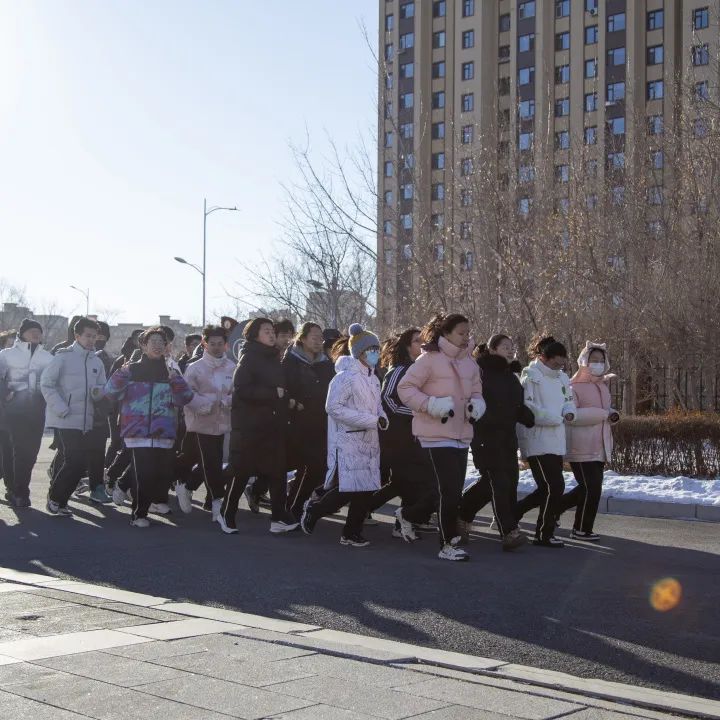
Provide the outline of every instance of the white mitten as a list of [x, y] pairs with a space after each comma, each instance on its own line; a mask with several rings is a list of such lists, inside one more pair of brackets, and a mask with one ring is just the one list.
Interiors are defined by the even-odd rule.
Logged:
[[432, 417], [439, 418], [448, 417], [454, 410], [454, 402], [452, 397], [450, 396], [439, 398], [431, 396], [428, 400], [427, 407], [427, 411]]
[[478, 421], [484, 414], [486, 410], [486, 403], [482, 397], [477, 397], [470, 400], [467, 406], [467, 418], [472, 422]]

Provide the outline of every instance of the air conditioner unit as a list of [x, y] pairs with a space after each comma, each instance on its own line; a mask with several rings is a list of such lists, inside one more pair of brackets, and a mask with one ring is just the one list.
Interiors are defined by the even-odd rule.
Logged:
[[591, 16], [597, 16], [598, 14], [598, 8], [592, 8], [588, 11]]

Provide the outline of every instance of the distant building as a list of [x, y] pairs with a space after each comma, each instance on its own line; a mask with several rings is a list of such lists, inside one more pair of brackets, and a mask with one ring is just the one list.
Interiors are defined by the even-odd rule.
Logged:
[[[153, 325], [163, 325], [171, 328], [175, 334], [175, 338], [173, 342], [173, 352], [176, 356], [184, 351], [184, 341], [187, 334], [199, 334], [203, 330], [199, 327], [188, 323], [184, 323], [167, 315], [160, 315], [157, 323], [153, 323]], [[118, 323], [120, 324], [110, 326], [111, 337], [106, 347], [109, 354], [115, 356], [119, 355], [122, 347], [127, 338], [131, 335], [134, 330], [149, 327], [151, 326], [140, 323]]]
[[31, 318], [36, 321], [42, 326], [44, 331], [43, 342], [46, 348], [50, 349], [56, 344], [67, 339], [69, 318], [59, 315], [36, 315], [30, 308], [11, 302], [5, 302], [0, 311], [0, 331], [17, 329], [24, 318]]

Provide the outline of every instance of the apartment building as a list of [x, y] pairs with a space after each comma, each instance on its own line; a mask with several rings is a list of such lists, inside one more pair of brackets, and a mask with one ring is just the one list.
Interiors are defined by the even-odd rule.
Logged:
[[[609, 178], [619, 199], [628, 181], [625, 164], [637, 142], [649, 147], [675, 121], [690, 82], [698, 98], [718, 101], [718, 76], [720, 0], [379, 0], [379, 108], [378, 307], [381, 326], [390, 327], [403, 317], [402, 308], [415, 293], [422, 276], [430, 274], [451, 283], [472, 272], [476, 259], [464, 242], [474, 234], [495, 232], [497, 228], [476, 228], [465, 220], [467, 206], [484, 200], [473, 196], [462, 180], [477, 171], [477, 163], [496, 169], [498, 187], [507, 193], [508, 209], [521, 215], [530, 213], [540, 188], [556, 187], [559, 204], [563, 204], [563, 186], [571, 184], [569, 156], [575, 146], [585, 148], [589, 169], [602, 180]], [[673, 170], [659, 141], [652, 155], [653, 186], [649, 202], [659, 206]], [[438, 265], [431, 273], [425, 261], [418, 268], [420, 254]]]

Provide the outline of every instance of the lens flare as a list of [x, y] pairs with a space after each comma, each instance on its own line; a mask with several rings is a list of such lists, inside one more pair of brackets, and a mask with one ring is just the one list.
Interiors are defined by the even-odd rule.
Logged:
[[675, 578], [663, 578], [655, 583], [651, 588], [649, 600], [652, 607], [659, 612], [666, 612], [671, 610], [678, 606], [682, 597], [682, 586]]

